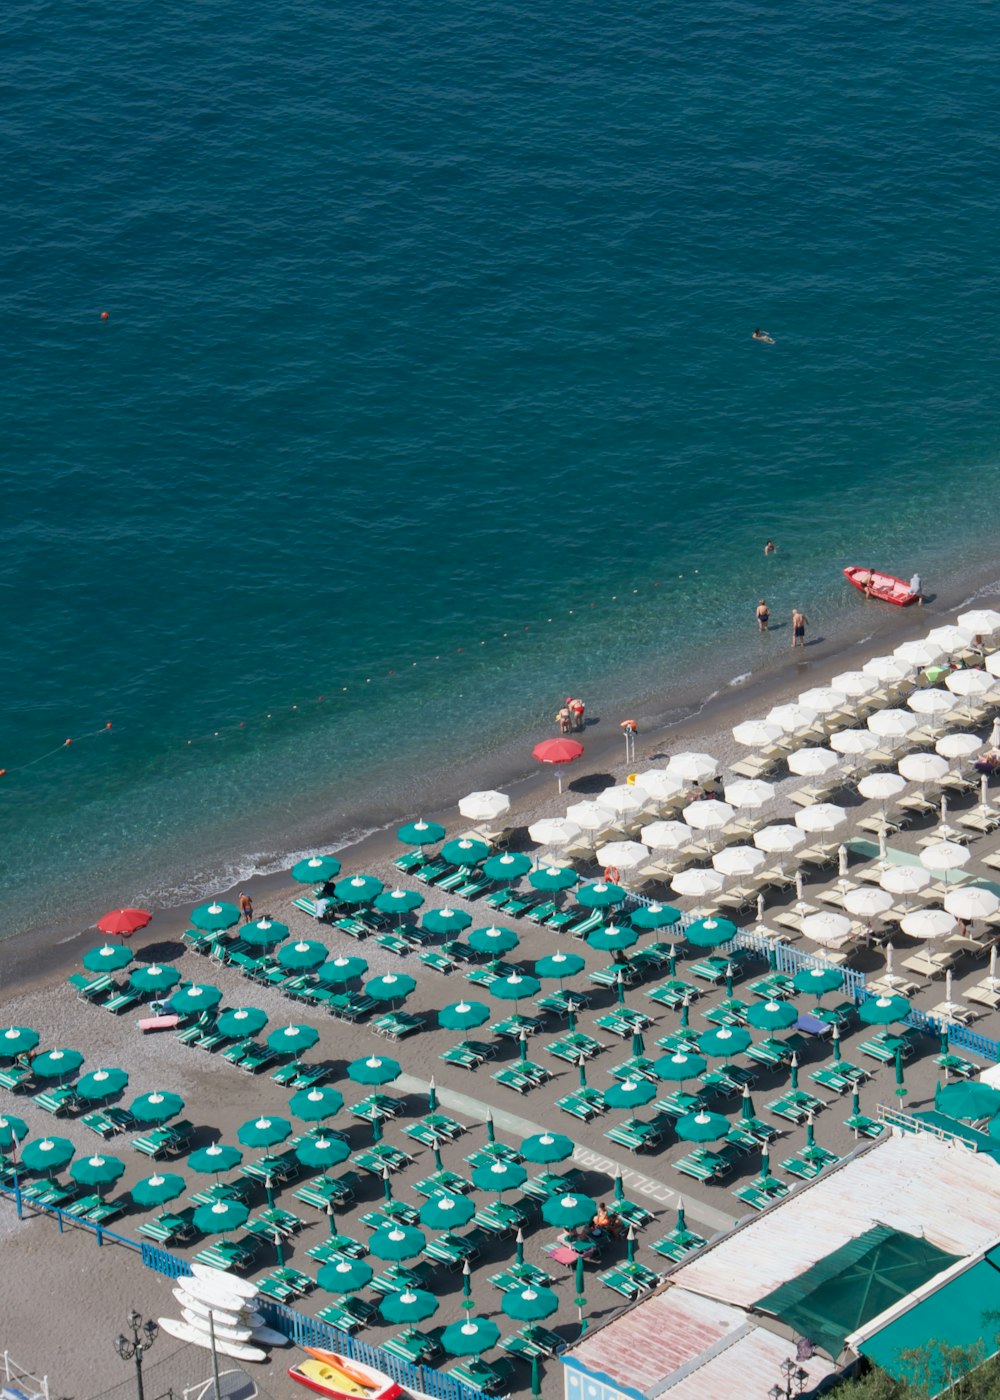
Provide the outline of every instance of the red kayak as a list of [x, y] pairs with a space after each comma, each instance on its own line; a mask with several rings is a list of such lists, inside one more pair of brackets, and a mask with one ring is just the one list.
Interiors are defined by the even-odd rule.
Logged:
[[911, 591], [909, 582], [903, 580], [876, 570], [853, 566], [843, 569], [845, 577], [857, 588], [868, 596], [900, 606], [906, 606], [916, 601], [918, 595]]

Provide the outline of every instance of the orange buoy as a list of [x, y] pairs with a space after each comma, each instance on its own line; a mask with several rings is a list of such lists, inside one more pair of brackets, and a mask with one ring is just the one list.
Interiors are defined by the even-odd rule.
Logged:
[[105, 310], [101, 312], [101, 321], [109, 321], [109, 312]]

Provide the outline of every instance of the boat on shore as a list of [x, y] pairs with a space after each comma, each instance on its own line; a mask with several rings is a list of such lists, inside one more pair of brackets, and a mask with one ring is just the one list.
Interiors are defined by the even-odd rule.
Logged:
[[843, 572], [848, 581], [866, 595], [899, 606], [906, 606], [916, 601], [918, 595], [911, 590], [909, 582], [876, 570], [849, 565]]
[[320, 1394], [339, 1400], [394, 1400], [404, 1392], [389, 1376], [355, 1360], [347, 1358], [338, 1353], [317, 1348], [306, 1347], [307, 1358], [288, 1369], [288, 1375], [295, 1381]]

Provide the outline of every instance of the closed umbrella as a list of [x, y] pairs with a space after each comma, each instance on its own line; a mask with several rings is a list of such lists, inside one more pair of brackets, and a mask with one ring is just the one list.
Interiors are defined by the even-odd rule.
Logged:
[[230, 1008], [220, 1014], [217, 1023], [217, 1029], [224, 1036], [243, 1038], [255, 1035], [267, 1025], [269, 1019], [267, 1013], [259, 1008], [251, 1006]]
[[130, 988], [145, 993], [162, 994], [168, 992], [180, 982], [180, 974], [175, 968], [162, 966], [154, 963], [135, 969], [130, 976]]
[[240, 912], [237, 906], [223, 901], [213, 901], [195, 909], [191, 916], [191, 921], [194, 926], [206, 932], [220, 932], [232, 927], [239, 922]]
[[449, 937], [458, 935], [473, 923], [471, 915], [467, 911], [446, 907], [429, 909], [422, 916], [422, 927], [434, 934]]
[[633, 946], [638, 940], [638, 931], [631, 927], [610, 924], [604, 927], [594, 930], [587, 938], [588, 945], [598, 950], [607, 951], [621, 951]]
[[320, 966], [328, 957], [327, 946], [317, 940], [299, 939], [296, 943], [286, 944], [280, 949], [277, 955], [278, 966], [288, 971], [311, 971]]
[[548, 1197], [542, 1204], [542, 1217], [546, 1223], [556, 1228], [575, 1229], [592, 1221], [597, 1209], [596, 1202], [589, 1196], [579, 1193], [566, 1193]]
[[411, 1325], [429, 1318], [438, 1310], [439, 1302], [435, 1295], [425, 1290], [407, 1286], [402, 1293], [393, 1293], [379, 1302], [380, 1310], [385, 1321], [394, 1325]]
[[494, 958], [517, 947], [519, 943], [519, 936], [509, 928], [493, 926], [474, 929], [468, 939], [469, 946], [475, 951]]
[[695, 921], [688, 925], [684, 932], [685, 940], [695, 947], [715, 947], [729, 942], [736, 936], [737, 926], [727, 919], [719, 918], [708, 918]]
[[194, 1223], [196, 1228], [205, 1233], [220, 1233], [225, 1234], [244, 1225], [249, 1217], [249, 1209], [243, 1202], [230, 1198], [220, 1198], [210, 1204], [199, 1206], [194, 1213]]
[[268, 1048], [278, 1054], [298, 1055], [313, 1047], [319, 1039], [319, 1032], [313, 1027], [302, 1025], [289, 1025], [272, 1031], [266, 1041]]
[[421, 1225], [433, 1230], [444, 1231], [460, 1228], [470, 1220], [477, 1210], [471, 1198], [446, 1191], [442, 1191], [427, 1198], [420, 1208], [419, 1216]]
[[634, 927], [651, 930], [657, 930], [669, 927], [679, 922], [681, 915], [681, 911], [673, 906], [664, 905], [654, 901], [647, 905], [642, 905], [631, 911], [630, 920]]
[[187, 1185], [185, 1178], [177, 1173], [158, 1172], [137, 1182], [130, 1189], [129, 1194], [133, 1202], [143, 1210], [161, 1206], [178, 1197], [186, 1191]]
[[313, 855], [297, 862], [291, 869], [292, 878], [301, 884], [317, 885], [326, 883], [335, 878], [340, 873], [341, 863], [337, 858], [331, 855]]
[[245, 1122], [237, 1131], [237, 1139], [247, 1147], [264, 1148], [274, 1146], [284, 1141], [291, 1135], [292, 1125], [287, 1119], [275, 1115], [267, 1116], [263, 1114], [256, 1119]]
[[319, 1122], [338, 1113], [343, 1107], [343, 1095], [336, 1089], [329, 1086], [314, 1086], [307, 1089], [302, 1089], [293, 1094], [289, 1102], [289, 1109], [293, 1116], [309, 1122]]
[[441, 849], [441, 857], [450, 864], [458, 866], [475, 865], [484, 861], [490, 856], [490, 847], [486, 842], [470, 837], [463, 837], [447, 842]]
[[384, 887], [382, 881], [374, 876], [359, 874], [338, 881], [334, 888], [334, 895], [338, 901], [352, 905], [358, 905], [371, 902], [381, 893]]
[[61, 1080], [79, 1069], [83, 1063], [84, 1057], [78, 1050], [66, 1048], [58, 1048], [35, 1057], [31, 1064], [32, 1072], [37, 1079], [54, 1079]]
[[423, 1251], [427, 1239], [421, 1230], [394, 1222], [390, 1225], [380, 1226], [371, 1237], [369, 1245], [370, 1252], [384, 1261], [398, 1262], [419, 1254]]
[[333, 1294], [348, 1294], [364, 1288], [369, 1284], [374, 1274], [373, 1268], [363, 1260], [339, 1256], [325, 1264], [318, 1270], [317, 1279], [318, 1286]]
[[532, 887], [541, 891], [553, 893], [572, 888], [578, 883], [579, 877], [575, 871], [568, 867], [561, 867], [552, 865], [539, 868], [531, 872], [528, 878], [529, 883]]
[[798, 1019], [798, 1010], [788, 1002], [768, 1001], [753, 1005], [746, 1014], [748, 1023], [758, 1029], [770, 1032], [786, 1028], [795, 1024]]
[[272, 948], [276, 946], [289, 936], [290, 931], [287, 925], [278, 921], [265, 918], [245, 924], [240, 931], [240, 939], [254, 947]]
[[579, 887], [575, 893], [575, 897], [579, 903], [585, 907], [593, 909], [608, 908], [623, 902], [627, 892], [619, 885], [606, 881], [600, 880], [585, 884]]
[[16, 1026], [9, 1026], [0, 1032], [0, 1058], [14, 1058], [23, 1054], [29, 1053], [37, 1047], [40, 1038], [38, 1032], [32, 1028]]
[[312, 1170], [326, 1170], [342, 1163], [350, 1156], [350, 1146], [346, 1140], [336, 1135], [324, 1135], [313, 1138], [307, 1138], [295, 1146], [296, 1156], [303, 1165]]
[[74, 1094], [78, 1098], [93, 1102], [103, 1102], [121, 1093], [128, 1086], [129, 1076], [125, 1071], [117, 1068], [101, 1068], [81, 1077], [74, 1086]]
[[171, 993], [170, 1003], [174, 1012], [179, 1015], [197, 1015], [214, 1009], [222, 1001], [222, 992], [218, 987], [207, 984], [196, 984]]
[[137, 1097], [130, 1106], [129, 1111], [134, 1118], [143, 1123], [162, 1124], [184, 1111], [184, 1099], [180, 1095], [167, 1091], [159, 1090]]
[[475, 1168], [472, 1175], [473, 1184], [479, 1190], [501, 1193], [521, 1186], [527, 1180], [527, 1171], [520, 1163], [506, 1160], [496, 1160]]
[[76, 1148], [70, 1140], [62, 1137], [47, 1137], [31, 1141], [21, 1149], [20, 1159], [24, 1167], [41, 1174], [51, 1174], [65, 1167], [72, 1159], [75, 1154]]
[[28, 1128], [24, 1120], [12, 1114], [2, 1114], [0, 1118], [0, 1152], [9, 1153], [15, 1145], [27, 1136]]
[[341, 955], [324, 963], [317, 973], [317, 981], [324, 986], [340, 986], [364, 976], [368, 970], [368, 961], [362, 957]]
[[397, 837], [402, 843], [410, 846], [419, 847], [436, 844], [444, 839], [446, 829], [440, 824], [421, 818], [401, 826], [397, 831]]
[[118, 1157], [95, 1154], [88, 1158], [77, 1159], [70, 1168], [70, 1174], [75, 1181], [84, 1186], [95, 1186], [99, 1188], [111, 1184], [119, 1179], [125, 1172], [126, 1164]]
[[243, 1155], [237, 1147], [217, 1142], [191, 1153], [187, 1160], [187, 1164], [190, 1169], [202, 1173], [218, 1175], [233, 1168], [242, 1162]]
[[391, 1082], [397, 1078], [402, 1071], [399, 1062], [387, 1056], [383, 1057], [374, 1054], [351, 1062], [347, 1068], [348, 1077], [355, 1082], [368, 1085], [377, 1085]]
[[651, 1101], [656, 1095], [656, 1087], [647, 1079], [626, 1079], [612, 1085], [603, 1092], [604, 1101], [610, 1108], [630, 1110], [639, 1107]]
[[133, 955], [130, 949], [122, 944], [104, 944], [87, 950], [83, 955], [82, 962], [85, 969], [98, 974], [109, 973], [121, 970], [131, 963]]
[[676, 1135], [683, 1140], [694, 1142], [706, 1142], [719, 1140], [728, 1134], [732, 1126], [728, 1118], [720, 1114], [702, 1110], [684, 1115], [676, 1121]]
[[521, 1142], [520, 1153], [525, 1160], [539, 1164], [546, 1164], [564, 1160], [573, 1155], [574, 1145], [572, 1139], [565, 1135], [546, 1131], [526, 1138]]
[[706, 1070], [707, 1062], [703, 1056], [686, 1051], [677, 1051], [673, 1054], [664, 1056], [655, 1062], [653, 1069], [660, 1080], [682, 1083], [689, 1079], [700, 1076]]
[[677, 873], [670, 881], [670, 886], [676, 893], [693, 898], [710, 898], [721, 893], [725, 883], [724, 878], [713, 870], [695, 867]]
[[537, 960], [534, 966], [535, 975], [540, 978], [557, 978], [561, 982], [563, 978], [575, 976], [585, 968], [585, 959], [578, 954], [562, 952], [561, 950]]
[[699, 752], [687, 751], [670, 756], [667, 766], [667, 773], [687, 783], [702, 783], [720, 772], [720, 763], [711, 755]]
[[882, 997], [865, 999], [859, 1006], [859, 1015], [862, 1021], [870, 1025], [888, 1024], [904, 1020], [910, 1014], [911, 1004], [907, 998], [899, 996]]

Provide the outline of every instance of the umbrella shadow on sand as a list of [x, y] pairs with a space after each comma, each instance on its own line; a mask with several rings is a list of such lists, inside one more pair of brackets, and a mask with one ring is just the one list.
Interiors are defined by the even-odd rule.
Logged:
[[[606, 773], [590, 773], [567, 782], [564, 787], [564, 791], [571, 791], [582, 794], [602, 792], [615, 785], [616, 780], [613, 775]], [[609, 812], [609, 822], [612, 816]]]
[[169, 939], [164, 939], [159, 941], [146, 944], [142, 947], [135, 950], [135, 961], [139, 964], [146, 963], [159, 965], [172, 963], [179, 959], [186, 949], [179, 940]]

